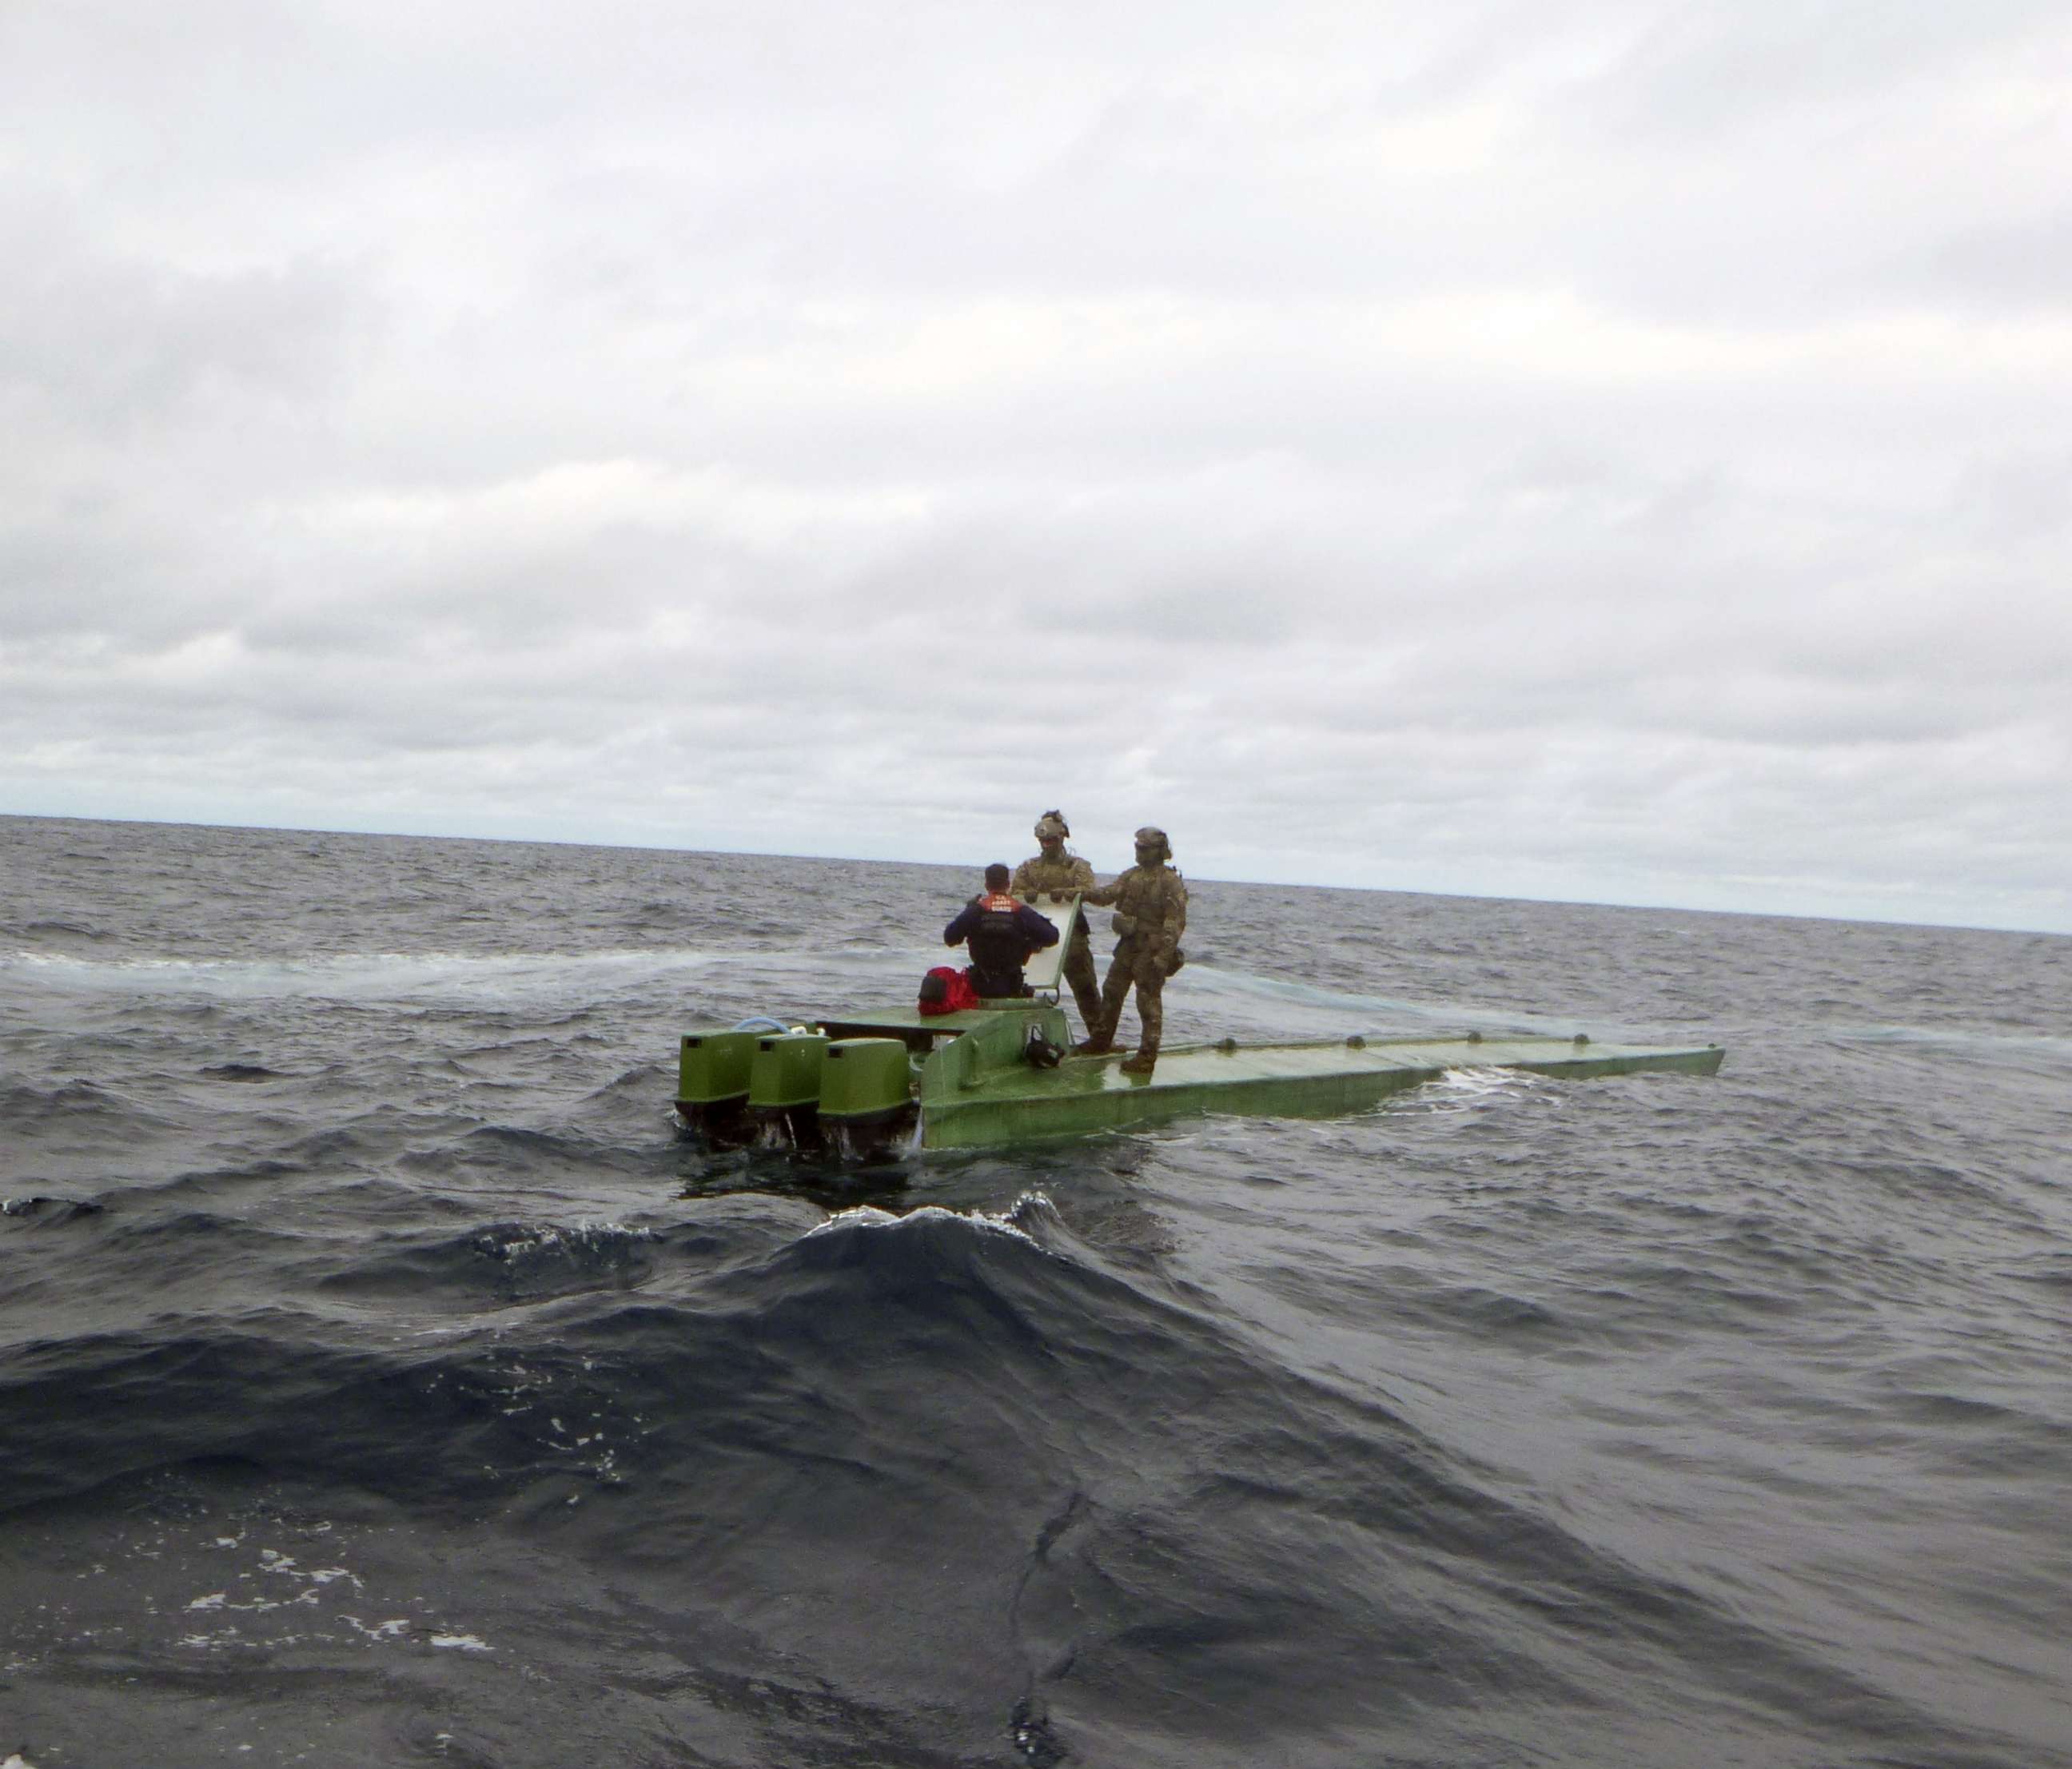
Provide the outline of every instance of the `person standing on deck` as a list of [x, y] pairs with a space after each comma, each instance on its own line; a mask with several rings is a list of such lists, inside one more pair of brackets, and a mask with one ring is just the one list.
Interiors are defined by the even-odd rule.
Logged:
[[1170, 843], [1163, 830], [1149, 825], [1135, 832], [1136, 864], [1108, 887], [1085, 894], [1087, 903], [1115, 907], [1112, 925], [1119, 938], [1103, 988], [1100, 1020], [1075, 1054], [1103, 1054], [1112, 1049], [1124, 998], [1133, 985], [1141, 1029], [1139, 1047], [1120, 1067], [1126, 1074], [1149, 1074], [1155, 1066], [1162, 1035], [1162, 989], [1165, 980], [1185, 962], [1179, 943], [1186, 928], [1187, 895], [1181, 874], [1170, 866]]
[[1005, 864], [996, 862], [985, 869], [985, 891], [970, 902], [944, 928], [945, 945], [968, 944], [972, 984], [982, 998], [1006, 998], [1029, 994], [1022, 969], [1033, 952], [1056, 944], [1061, 936], [1049, 919], [1019, 901], [1009, 891], [1009, 872]]
[[[1015, 896], [1030, 901], [1046, 894], [1054, 900], [1094, 891], [1097, 882], [1090, 863], [1064, 846], [1071, 832], [1059, 810], [1046, 811], [1034, 826], [1040, 852], [1015, 868], [1009, 889]], [[1101, 998], [1087, 931], [1083, 920], [1075, 922], [1063, 962], [1063, 973], [1071, 989], [1086, 1031], [1091, 1035], [1100, 1022]]]

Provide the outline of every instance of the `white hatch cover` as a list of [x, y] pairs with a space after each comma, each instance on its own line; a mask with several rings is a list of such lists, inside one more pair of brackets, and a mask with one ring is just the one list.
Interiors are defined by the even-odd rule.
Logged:
[[1059, 929], [1059, 941], [1033, 954], [1024, 966], [1025, 981], [1032, 991], [1055, 992], [1060, 988], [1063, 961], [1075, 923], [1084, 924], [1079, 894], [1060, 896], [1038, 892], [1022, 899]]

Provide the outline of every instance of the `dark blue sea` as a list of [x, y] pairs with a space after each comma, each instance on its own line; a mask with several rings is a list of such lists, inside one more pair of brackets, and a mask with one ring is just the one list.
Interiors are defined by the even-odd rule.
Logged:
[[1004, 1155], [905, 1155], [847, 1167], [693, 1146], [670, 1118], [676, 1038], [689, 1027], [908, 1001], [972, 875], [923, 866], [6, 818], [0, 839], [0, 1750], [40, 1769], [233, 1764], [1197, 1769], [1568, 1765], [2072, 1766], [2072, 940], [2064, 937], [1193, 882], [1189, 965], [1167, 990], [1168, 1039], [1519, 1028], [1729, 1047], [1721, 1074], [1570, 1082], [1469, 1072], [1336, 1121], [1219, 1118]]

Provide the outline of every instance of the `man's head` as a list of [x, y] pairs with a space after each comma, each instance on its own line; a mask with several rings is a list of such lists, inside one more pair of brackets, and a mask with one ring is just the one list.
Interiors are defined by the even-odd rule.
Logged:
[[986, 887], [989, 891], [996, 893], [1005, 892], [1009, 886], [1011, 876], [1009, 870], [1005, 864], [996, 862], [989, 865], [985, 868], [984, 877]]
[[1170, 842], [1164, 831], [1154, 826], [1145, 826], [1137, 830], [1134, 838], [1137, 861], [1141, 865], [1153, 865], [1171, 859]]
[[1045, 812], [1036, 823], [1034, 832], [1045, 855], [1054, 858], [1062, 850], [1063, 842], [1069, 835], [1069, 829], [1059, 812], [1054, 809]]

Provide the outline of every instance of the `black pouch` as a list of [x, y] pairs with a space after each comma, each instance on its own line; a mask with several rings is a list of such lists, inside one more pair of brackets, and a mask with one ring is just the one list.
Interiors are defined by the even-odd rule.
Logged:
[[925, 976], [919, 987], [918, 999], [921, 1004], [933, 1006], [944, 1002], [947, 999], [948, 987], [945, 977], [932, 971]]
[[1024, 1059], [1033, 1066], [1040, 1068], [1055, 1068], [1066, 1052], [1046, 1038], [1040, 1026], [1031, 1024], [1023, 1048]]

